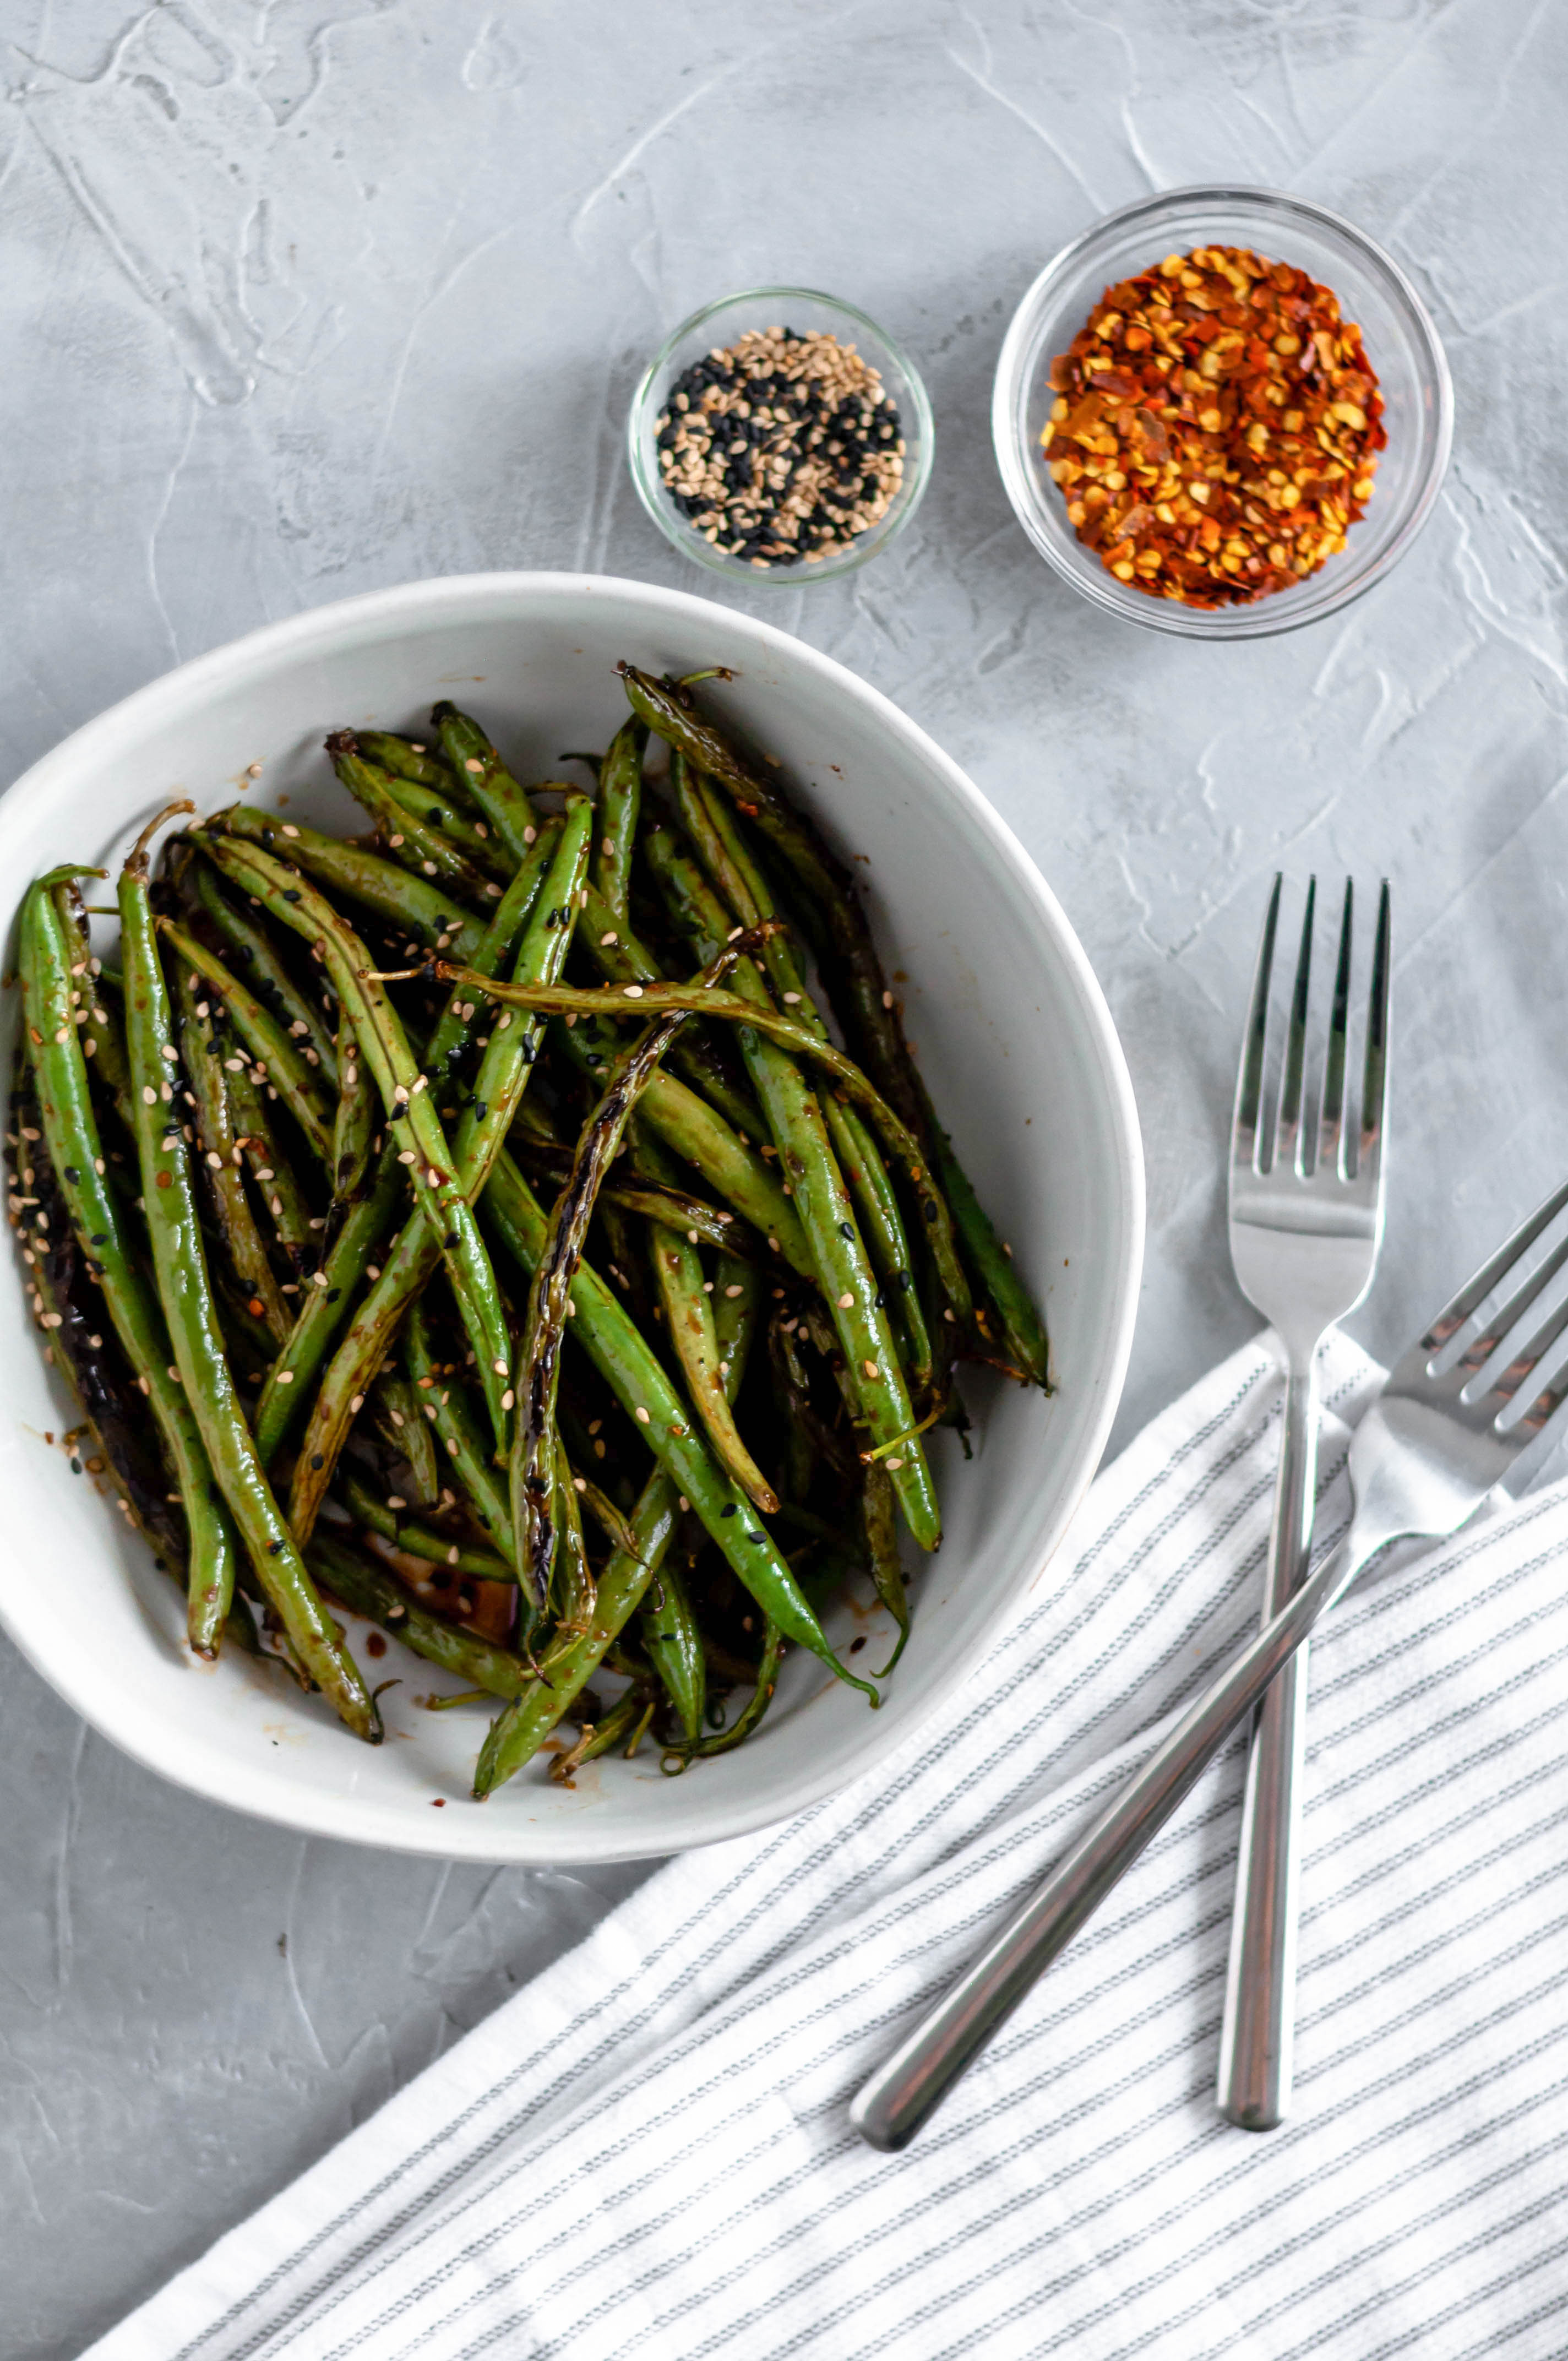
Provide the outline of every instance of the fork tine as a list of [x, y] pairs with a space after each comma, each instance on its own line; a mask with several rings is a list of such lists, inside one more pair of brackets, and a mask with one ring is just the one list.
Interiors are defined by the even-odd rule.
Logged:
[[[1568, 1237], [1563, 1237], [1487, 1322], [1461, 1355], [1451, 1376], [1463, 1374], [1461, 1383], [1468, 1383], [1490, 1358], [1568, 1262]], [[1519, 1380], [1516, 1378], [1508, 1392], [1515, 1390]]]
[[1368, 1009], [1357, 1174], [1374, 1190], [1380, 1181], [1388, 1087], [1388, 1024], [1391, 975], [1391, 922], [1389, 884], [1385, 879], [1381, 887]]
[[1568, 1363], [1564, 1363], [1552, 1380], [1540, 1391], [1516, 1424], [1513, 1432], [1522, 1442], [1532, 1441], [1539, 1437], [1568, 1399]]
[[[1495, 1418], [1527, 1381], [1534, 1376], [1568, 1330], [1568, 1299], [1559, 1303], [1521, 1347], [1492, 1386], [1474, 1405], [1475, 1412]], [[1526, 1417], [1532, 1417], [1552, 1388], [1547, 1387]], [[1560, 1372], [1561, 1381], [1568, 1388], [1568, 1371]], [[1526, 1431], [1538, 1432], [1544, 1416], [1535, 1427]]]
[[1353, 937], [1354, 884], [1348, 877], [1346, 882], [1331, 1018], [1325, 1055], [1322, 1103], [1316, 1159], [1319, 1170], [1332, 1170], [1345, 1179], [1343, 1139], [1349, 999]]
[[1310, 994], [1312, 939], [1315, 913], [1316, 879], [1309, 879], [1299, 956], [1291, 999], [1278, 1118], [1271, 1165], [1300, 1169], [1300, 1131], [1306, 1036]]
[[1415, 1350], [1429, 1364], [1513, 1269], [1519, 1261], [1568, 1204], [1568, 1184], [1566, 1180], [1519, 1227], [1435, 1318]]
[[1283, 878], [1277, 873], [1265, 918], [1257, 956], [1252, 998], [1238, 1080], [1233, 1126], [1232, 1170], [1256, 1169], [1258, 1125], [1264, 1079], [1270, 983]]

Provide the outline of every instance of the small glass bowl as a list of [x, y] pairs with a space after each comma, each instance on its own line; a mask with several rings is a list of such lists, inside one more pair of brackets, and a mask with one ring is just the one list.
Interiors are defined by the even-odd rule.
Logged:
[[[1013, 318], [999, 358], [992, 401], [992, 432], [998, 464], [1013, 508], [1034, 544], [1060, 576], [1096, 605], [1146, 627], [1195, 639], [1245, 639], [1273, 635], [1318, 620], [1343, 609], [1387, 574], [1411, 545], [1431, 510], [1446, 471], [1452, 441], [1453, 390], [1446, 359], [1431, 320], [1409, 280], [1387, 253], [1339, 216], [1296, 197], [1263, 189], [1194, 186], [1166, 192], [1113, 213], [1060, 251], [1031, 286]], [[1384, 397], [1387, 436], [1365, 516], [1349, 528], [1345, 549], [1296, 585], [1246, 605], [1199, 609], [1124, 585], [1076, 536], [1038, 441], [1056, 397], [1047, 379], [1051, 361], [1069, 347], [1108, 288], [1173, 254], [1212, 244], [1239, 247], [1303, 269], [1338, 296], [1343, 316], [1358, 323]]]
[[[934, 430], [929, 401], [915, 366], [899, 346], [858, 308], [818, 291], [788, 286], [748, 290], [704, 307], [678, 326], [655, 355], [634, 393], [628, 422], [628, 458], [633, 482], [647, 512], [676, 548], [709, 569], [753, 583], [797, 586], [842, 576], [876, 556], [905, 524], [925, 493], [932, 467]], [[884, 392], [897, 407], [905, 450], [901, 488], [881, 520], [842, 549], [813, 562], [760, 567], [748, 559], [717, 549], [699, 533], [663, 490], [655, 436], [673, 386], [688, 367], [715, 349], [728, 348], [746, 331], [785, 325], [797, 333], [826, 332], [856, 350], [880, 374]]]

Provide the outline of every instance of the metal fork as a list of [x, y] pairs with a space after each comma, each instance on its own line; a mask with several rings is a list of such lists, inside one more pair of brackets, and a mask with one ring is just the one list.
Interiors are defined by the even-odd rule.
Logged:
[[[1567, 1184], [1547, 1200], [1456, 1295], [1397, 1366], [1354, 1433], [1348, 1464], [1355, 1511], [1344, 1538], [1177, 1724], [1146, 1765], [946, 1994], [860, 2090], [850, 2110], [852, 2124], [873, 2147], [895, 2151], [907, 2144], [1003, 2020], [1077, 1933], [1188, 1793], [1318, 1621], [1376, 1556], [1397, 1539], [1446, 1537], [1460, 1527], [1496, 1485], [1520, 1489], [1530, 1469], [1520, 1460], [1567, 1400], [1568, 1300], [1546, 1301], [1568, 1258], [1568, 1236], [1521, 1279], [1522, 1259], [1568, 1203]], [[1498, 1311], [1486, 1314], [1487, 1301], [1505, 1284], [1513, 1290]], [[1475, 1334], [1451, 1350], [1474, 1321]]]
[[[1237, 1084], [1229, 1177], [1229, 1236], [1235, 1274], [1244, 1293], [1277, 1331], [1286, 1356], [1287, 1390], [1262, 1621], [1278, 1614], [1306, 1573], [1312, 1527], [1320, 1409], [1315, 1357], [1326, 1334], [1364, 1299], [1372, 1279], [1384, 1227], [1389, 975], [1389, 888], [1382, 885], [1371, 979], [1358, 1138], [1353, 1157], [1345, 1093], [1354, 896], [1347, 880], [1317, 1122], [1308, 1121], [1303, 1108], [1316, 881], [1310, 880], [1276, 1114], [1266, 1105], [1266, 1070], [1271, 982], [1283, 879], [1277, 874], [1265, 921]], [[1232, 2123], [1258, 2131], [1278, 2125], [1288, 2105], [1292, 2069], [1300, 1786], [1308, 1686], [1308, 1650], [1292, 1656], [1259, 1707], [1248, 1760], [1218, 2076], [1218, 2105]]]

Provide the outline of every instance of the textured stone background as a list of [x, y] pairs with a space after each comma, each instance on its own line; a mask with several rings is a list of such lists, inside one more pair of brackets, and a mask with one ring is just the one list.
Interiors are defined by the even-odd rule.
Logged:
[[[1398, 923], [1398, 1168], [1386, 1268], [1356, 1333], [1383, 1351], [1563, 1166], [1564, 570], [1563, 261], [1568, 18], [1541, 0], [990, 0], [729, 1], [502, 0], [0, 0], [0, 764], [10, 778], [79, 722], [169, 666], [267, 620], [374, 586], [433, 573], [521, 566], [598, 568], [703, 589], [634, 505], [618, 442], [634, 374], [660, 333], [703, 300], [745, 283], [786, 280], [841, 291], [889, 324], [924, 364], [938, 418], [938, 473], [921, 515], [887, 558], [842, 584], [737, 594], [877, 682], [964, 762], [1044, 865], [1104, 981], [1134, 1068], [1149, 1159], [1151, 1253], [1124, 1433], [1250, 1329], [1224, 1259], [1219, 1158], [1246, 974], [1269, 873], [1394, 878]], [[0, 1642], [0, 2355], [65, 2356], [276, 2187], [587, 1926], [637, 1873], [460, 1872], [298, 1841], [176, 1795], [92, 1739]], [[1403, 571], [1336, 624], [1234, 650], [1195, 648], [1099, 618], [1044, 573], [1007, 511], [988, 447], [989, 379], [1012, 306], [1059, 242], [1152, 186], [1230, 178], [1291, 188], [1344, 211], [1393, 247], [1433, 308], [1457, 379], [1457, 456], [1441, 507]]]

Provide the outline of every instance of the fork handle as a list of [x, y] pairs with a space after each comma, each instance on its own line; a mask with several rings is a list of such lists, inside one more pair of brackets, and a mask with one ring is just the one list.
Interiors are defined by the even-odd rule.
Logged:
[[[1292, 2070], [1299, 1890], [1298, 1859], [1309, 1662], [1307, 1647], [1299, 1649], [1269, 1687], [1257, 1711], [1249, 1749], [1218, 2072], [1218, 2107], [1232, 2124], [1255, 2131], [1277, 2127], [1288, 2109]], [[1306, 1573], [1313, 1519], [1320, 1411], [1315, 1341], [1289, 1351], [1282, 1438], [1266, 1578], [1263, 1620], [1266, 1625], [1288, 1604]]]
[[1316, 1622], [1398, 1530], [1360, 1513], [1334, 1552], [1302, 1584], [1282, 1613], [1263, 1630], [1195, 1702], [1146, 1763], [979, 1956], [859, 2091], [850, 2109], [850, 2122], [870, 2145], [890, 2152], [905, 2147], [998, 2026], [1083, 1926], [1196, 1783]]

